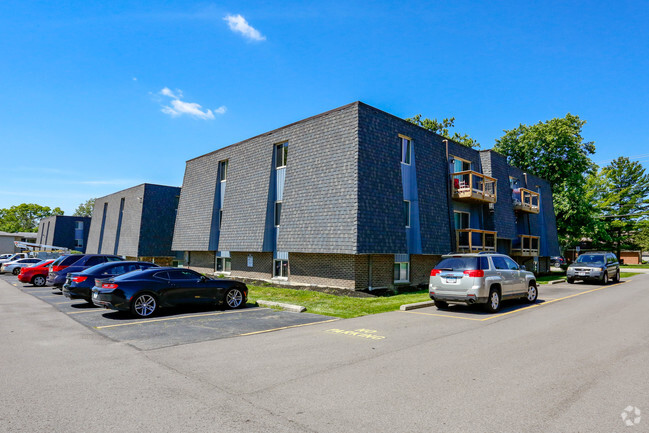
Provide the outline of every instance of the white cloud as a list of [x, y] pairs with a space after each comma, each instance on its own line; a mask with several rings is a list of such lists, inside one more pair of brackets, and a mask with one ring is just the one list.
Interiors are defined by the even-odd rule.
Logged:
[[174, 91], [165, 86], [159, 93], [172, 99], [169, 105], [163, 105], [161, 111], [173, 117], [178, 117], [185, 114], [194, 117], [207, 120], [215, 119], [215, 114], [223, 114], [227, 111], [227, 107], [221, 106], [213, 111], [210, 109], [204, 109], [200, 104], [196, 103], [182, 101], [183, 94], [181, 90], [177, 89]]
[[266, 40], [266, 37], [262, 35], [259, 31], [248, 24], [244, 17], [239, 14], [233, 15], [228, 14], [224, 18], [233, 32], [242, 34], [246, 38], [256, 41], [262, 41]]

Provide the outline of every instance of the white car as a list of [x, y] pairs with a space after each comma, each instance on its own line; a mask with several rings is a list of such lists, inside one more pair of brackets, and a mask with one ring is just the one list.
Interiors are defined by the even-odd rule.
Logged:
[[32, 266], [43, 261], [43, 260], [36, 258], [22, 258], [14, 261], [2, 263], [0, 266], [0, 275], [5, 273], [10, 272], [14, 275], [19, 275], [21, 268], [26, 267]]
[[0, 258], [0, 264], [18, 260], [21, 259], [28, 258], [28, 257], [27, 253], [16, 253], [14, 254], [7, 254]]

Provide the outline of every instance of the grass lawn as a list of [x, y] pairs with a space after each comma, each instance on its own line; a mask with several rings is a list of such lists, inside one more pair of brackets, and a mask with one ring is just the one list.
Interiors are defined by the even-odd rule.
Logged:
[[386, 297], [353, 297], [333, 295], [314, 291], [270, 287], [250, 286], [248, 300], [252, 303], [261, 300], [280, 302], [299, 305], [307, 308], [307, 312], [343, 318], [351, 318], [366, 315], [398, 310], [401, 305], [406, 304], [426, 301], [430, 300], [427, 290]]
[[642, 273], [625, 272], [621, 272], [620, 274], [620, 278], [628, 278], [637, 275], [641, 274]]
[[536, 278], [537, 283], [540, 284], [547, 284], [548, 282], [565, 278], [566, 275], [565, 272], [554, 272], [550, 275], [542, 276]]
[[620, 268], [623, 269], [631, 269], [636, 268], [649, 269], [649, 264], [640, 264], [636, 265], [621, 265]]

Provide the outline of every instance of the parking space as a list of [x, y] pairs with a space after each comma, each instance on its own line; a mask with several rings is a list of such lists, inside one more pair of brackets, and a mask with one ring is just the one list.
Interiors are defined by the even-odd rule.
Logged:
[[596, 284], [589, 284], [582, 282], [571, 284], [566, 283], [551, 285], [538, 285], [539, 295], [536, 303], [530, 304], [522, 300], [513, 300], [503, 301], [500, 311], [496, 314], [491, 314], [484, 311], [481, 305], [464, 305], [460, 304], [450, 305], [446, 310], [439, 310], [433, 307], [417, 310], [404, 311], [405, 313], [441, 317], [452, 319], [479, 321], [483, 322], [535, 308], [543, 307], [543, 306], [601, 290], [618, 286], [625, 283], [624, 279], [620, 283], [604, 285]]
[[142, 350], [146, 350], [244, 335], [248, 335], [339, 320], [331, 317], [306, 313], [294, 313], [258, 307], [249, 304], [246, 308], [238, 310], [211, 309], [190, 307], [162, 310], [155, 318], [139, 319], [125, 313], [102, 309], [89, 304], [82, 300], [70, 300], [64, 297], [59, 290], [48, 287], [37, 287], [19, 282], [14, 276], [2, 275], [0, 278], [20, 290], [46, 302], [83, 325], [113, 340], [126, 343]]

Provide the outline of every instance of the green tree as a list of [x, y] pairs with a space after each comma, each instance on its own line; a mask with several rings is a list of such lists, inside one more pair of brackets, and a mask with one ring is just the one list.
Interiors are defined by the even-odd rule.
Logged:
[[418, 114], [410, 118], [406, 118], [405, 120], [444, 137], [454, 141], [465, 146], [473, 148], [479, 148], [480, 144], [475, 139], [471, 138], [467, 134], [461, 135], [457, 132], [455, 132], [451, 136], [449, 129], [454, 127], [455, 118], [445, 118], [440, 122], [436, 119], [422, 118], [422, 114]]
[[46, 206], [42, 206], [35, 204], [22, 204], [6, 209], [0, 209], [0, 231], [13, 232], [36, 232], [38, 228], [38, 224], [41, 219], [49, 216], [58, 215], [62, 215], [65, 213], [58, 207], [52, 209]]
[[640, 222], [647, 220], [649, 212], [649, 175], [638, 161], [631, 161], [626, 157], [619, 157], [590, 177], [589, 184], [592, 189], [590, 195], [594, 200], [606, 228], [598, 240], [606, 247], [614, 250], [619, 256], [621, 249], [634, 248], [634, 235], [641, 229]]
[[634, 244], [638, 246], [642, 251], [649, 251], [649, 219], [644, 219], [646, 220], [639, 221], [636, 231], [633, 236], [633, 240]]
[[77, 208], [73, 214], [73, 216], [92, 217], [93, 209], [94, 211], [95, 198], [91, 198], [85, 202], [80, 204]]
[[563, 118], [556, 118], [529, 126], [522, 124], [511, 130], [504, 130], [505, 134], [497, 140], [494, 150], [506, 156], [509, 163], [529, 173], [546, 179], [552, 184], [553, 202], [557, 219], [557, 228], [560, 241], [564, 247], [571, 246], [584, 236], [588, 236], [598, 229], [598, 222], [596, 218], [596, 209], [586, 196], [586, 179], [596, 168], [590, 157], [595, 151], [594, 142], [585, 142], [581, 134], [585, 121], [574, 115], [568, 114]]

